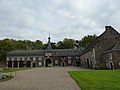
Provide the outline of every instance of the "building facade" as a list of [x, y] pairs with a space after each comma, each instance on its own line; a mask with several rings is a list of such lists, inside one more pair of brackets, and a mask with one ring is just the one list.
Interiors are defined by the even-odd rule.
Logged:
[[50, 36], [48, 39], [48, 45], [46, 49], [47, 50], [17, 50], [9, 52], [9, 53], [7, 56], [7, 67], [45, 67], [62, 66], [79, 66], [91, 68], [95, 69], [96, 68], [100, 66], [105, 66], [110, 69], [120, 69], [120, 33], [116, 31], [113, 27], [109, 26], [107, 26], [106, 25], [105, 30], [100, 36], [96, 38], [96, 40], [91, 43], [86, 47], [84, 51], [82, 51], [79, 49], [78, 48], [74, 49], [52, 49], [52, 47], [50, 41]]
[[80, 53], [81, 53], [80, 49], [52, 49], [52, 47], [50, 41], [50, 36], [48, 39], [48, 45], [46, 49], [47, 50], [17, 50], [9, 52], [9, 54], [7, 56], [7, 67], [46, 67], [61, 66], [79, 66], [80, 62]]
[[98, 36], [96, 40], [89, 44], [85, 50], [81, 53], [80, 58], [81, 66], [82, 66], [95, 69], [96, 68], [100, 66], [107, 66], [107, 68], [112, 69], [119, 69], [120, 67], [120, 33], [116, 31], [113, 27], [109, 26], [106, 26], [105, 28], [105, 32], [103, 32], [99, 37]]

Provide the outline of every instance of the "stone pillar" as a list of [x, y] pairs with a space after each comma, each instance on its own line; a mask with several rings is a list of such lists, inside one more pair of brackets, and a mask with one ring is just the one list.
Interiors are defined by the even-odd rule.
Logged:
[[8, 60], [6, 63], [6, 68], [8, 68]]
[[31, 60], [31, 69], [33, 66], [33, 64]]
[[18, 62], [18, 69], [19, 67], [19, 60]]

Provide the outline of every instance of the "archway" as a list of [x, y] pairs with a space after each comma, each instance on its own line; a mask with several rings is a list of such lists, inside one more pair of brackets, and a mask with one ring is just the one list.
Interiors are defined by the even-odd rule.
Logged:
[[80, 61], [76, 61], [76, 65], [77, 67], [80, 66]]
[[93, 68], [93, 65], [91, 60], [90, 63], [90, 67]]
[[76, 66], [76, 61], [74, 59], [73, 64], [73, 66]]
[[87, 57], [87, 67], [90, 68], [89, 59]]
[[113, 62], [110, 62], [110, 69], [113, 70], [114, 69]]
[[14, 67], [18, 67], [18, 61], [14, 61]]
[[27, 61], [26, 63], [26, 67], [31, 67], [31, 61]]
[[76, 62], [75, 63], [74, 61], [73, 66], [76, 66]]
[[52, 63], [53, 65], [52, 59], [48, 58], [45, 60], [45, 66], [48, 67], [52, 67], [53, 66]]
[[61, 61], [61, 66], [64, 67], [66, 66], [66, 64], [64, 60], [62, 63]]
[[36, 67], [36, 63], [33, 63], [33, 67]]
[[8, 61], [8, 67], [12, 68], [12, 61]]
[[24, 61], [20, 60], [19, 63], [19, 67], [24, 67]]

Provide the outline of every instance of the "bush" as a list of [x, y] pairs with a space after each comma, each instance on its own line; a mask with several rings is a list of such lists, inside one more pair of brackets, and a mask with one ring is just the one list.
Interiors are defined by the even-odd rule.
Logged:
[[100, 66], [96, 66], [95, 69], [98, 70], [108, 70], [107, 66], [105, 65], [98, 65]]
[[2, 70], [9, 70], [11, 69], [5, 68]]

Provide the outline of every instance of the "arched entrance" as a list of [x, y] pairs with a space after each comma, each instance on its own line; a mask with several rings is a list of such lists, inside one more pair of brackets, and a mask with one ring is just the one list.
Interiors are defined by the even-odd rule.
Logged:
[[45, 66], [48, 67], [52, 67], [53, 66], [53, 62], [52, 59], [48, 58], [45, 60]]
[[19, 67], [24, 67], [24, 61], [20, 60], [19, 63]]
[[12, 68], [12, 61], [8, 61], [8, 67]]
[[76, 61], [76, 65], [77, 67], [80, 66], [80, 61]]
[[31, 61], [27, 61], [26, 63], [26, 67], [31, 67]]
[[14, 67], [18, 67], [18, 61], [14, 61]]
[[113, 62], [111, 60], [110, 65], [110, 69], [113, 70], [114, 68]]
[[33, 63], [33, 67], [36, 67], [36, 63]]
[[89, 59], [87, 57], [87, 67], [90, 68]]
[[74, 61], [73, 66], [80, 66], [80, 62], [78, 61]]
[[75, 63], [74, 61], [73, 66], [76, 66], [76, 62]]
[[61, 66], [63, 67], [67, 66], [66, 65], [65, 61], [62, 61]]

